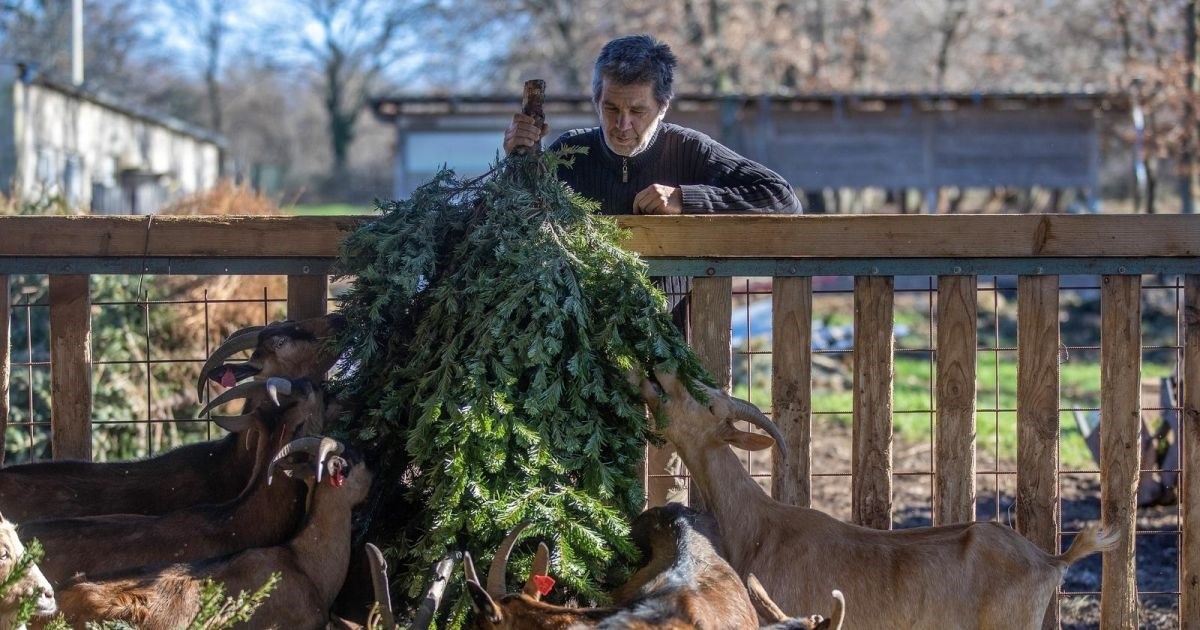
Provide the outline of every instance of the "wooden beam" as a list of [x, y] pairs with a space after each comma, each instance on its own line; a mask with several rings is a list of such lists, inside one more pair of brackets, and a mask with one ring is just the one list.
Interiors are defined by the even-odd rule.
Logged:
[[302, 320], [325, 315], [328, 311], [328, 277], [324, 275], [289, 275], [287, 289], [287, 318], [293, 320]]
[[[1060, 335], [1059, 328], [1059, 276], [1020, 276], [1018, 282], [1018, 372], [1017, 395], [1017, 527], [1019, 532], [1048, 553], [1057, 554], [1058, 538], [1057, 504], [1058, 500], [1059, 402], [1060, 373], [1059, 362]], [[1055, 595], [1047, 609], [1043, 628], [1058, 628], [1059, 606]]]
[[[713, 376], [718, 387], [726, 391], [730, 390], [732, 375], [731, 341], [732, 293], [732, 277], [703, 277], [694, 279], [690, 299], [691, 344], [702, 364]], [[704, 510], [703, 502], [694, 484], [689, 495], [689, 504], [693, 507]]]
[[1181, 417], [1182, 479], [1180, 499], [1182, 511], [1182, 545], [1180, 563], [1181, 580], [1180, 615], [1183, 630], [1200, 630], [1200, 275], [1188, 275], [1185, 279], [1184, 314], [1184, 346], [1181, 395], [1182, 411]]
[[[624, 246], [644, 256], [656, 257], [811, 258], [952, 257], [1192, 257], [1200, 255], [1200, 215], [888, 215], [866, 216], [767, 215], [755, 216], [686, 215], [682, 216], [625, 216], [612, 218], [629, 233]], [[134, 216], [0, 216], [0, 256], [119, 257], [336, 257], [342, 239], [374, 215], [322, 217], [255, 216], [157, 216], [152, 220]], [[54, 233], [53, 242], [40, 236]]]
[[977, 281], [975, 276], [940, 276], [938, 280], [936, 379], [935, 500], [934, 525], [972, 522], [975, 518], [975, 481], [976, 391], [975, 384], [977, 345]]
[[852, 516], [854, 523], [878, 529], [890, 529], [892, 514], [892, 408], [894, 349], [893, 313], [894, 293], [894, 278], [887, 276], [860, 276], [855, 278], [854, 298], [853, 407]]
[[780, 277], [773, 279], [772, 300], [772, 418], [783, 433], [789, 457], [786, 461], [774, 450], [772, 480], [772, 493], [775, 499], [787, 504], [811, 507], [811, 449], [812, 427], [811, 409], [812, 277]]
[[11, 355], [11, 334], [10, 327], [11, 307], [9, 290], [10, 280], [8, 275], [0, 274], [0, 466], [3, 465], [6, 453], [6, 435], [10, 417], [9, 398]]
[[49, 280], [51, 377], [51, 445], [54, 459], [91, 459], [91, 388], [90, 384], [91, 362], [90, 344], [91, 340], [89, 275], [52, 275]]
[[1101, 350], [1101, 513], [1103, 524], [1121, 534], [1117, 547], [1103, 555], [1101, 610], [1101, 629], [1138, 628], [1135, 560], [1136, 494], [1140, 468], [1140, 387], [1141, 365], [1140, 328], [1140, 276], [1104, 275], [1102, 279]]

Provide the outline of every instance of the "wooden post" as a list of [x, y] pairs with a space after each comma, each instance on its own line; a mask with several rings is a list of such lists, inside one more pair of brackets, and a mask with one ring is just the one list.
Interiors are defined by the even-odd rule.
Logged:
[[[731, 346], [732, 290], [732, 277], [695, 277], [693, 284], [690, 309], [692, 345], [700, 361], [713, 376], [717, 385], [723, 390], [728, 391], [731, 385], [732, 373]], [[689, 505], [703, 511], [704, 504], [693, 484], [689, 493]]]
[[890, 529], [892, 514], [891, 494], [892, 484], [892, 393], [894, 341], [893, 323], [894, 279], [890, 276], [860, 276], [855, 278], [854, 301], [854, 332], [852, 504], [852, 515], [854, 523], [878, 529]]
[[938, 280], [936, 405], [935, 498], [934, 525], [971, 522], [975, 520], [976, 400], [975, 382], [977, 347], [977, 280], [975, 276], [940, 276]]
[[10, 325], [11, 309], [9, 289], [9, 276], [5, 274], [0, 274], [0, 465], [3, 465], [6, 453], [6, 437], [9, 420], [9, 397], [11, 354], [11, 338]]
[[324, 275], [289, 275], [287, 287], [287, 318], [293, 320], [302, 320], [327, 314], [328, 277]]
[[773, 279], [772, 300], [772, 418], [783, 433], [789, 455], [788, 462], [778, 455], [778, 450], [773, 457], [772, 494], [776, 500], [789, 504], [810, 507], [811, 501], [811, 369], [812, 277], [777, 277]]
[[91, 394], [90, 379], [91, 365], [90, 342], [90, 275], [51, 275], [49, 279], [51, 376], [51, 444], [54, 459], [91, 459]]
[[[1057, 503], [1058, 499], [1059, 403], [1060, 374], [1059, 359], [1060, 336], [1059, 323], [1059, 276], [1020, 276], [1018, 280], [1018, 372], [1017, 395], [1017, 530], [1049, 554], [1057, 554]], [[1056, 594], [1046, 611], [1043, 628], [1058, 628], [1059, 606]]]
[[1200, 630], [1200, 275], [1187, 275], [1185, 281], [1184, 312], [1185, 321], [1183, 366], [1181, 372], [1181, 394], [1182, 412], [1180, 422], [1182, 445], [1182, 479], [1180, 497], [1182, 512], [1182, 545], [1180, 563], [1181, 581], [1180, 615], [1183, 630]]
[[1102, 279], [1101, 386], [1101, 513], [1103, 523], [1121, 535], [1117, 548], [1104, 554], [1102, 576], [1101, 629], [1136, 628], [1138, 624], [1135, 561], [1136, 495], [1140, 467], [1140, 379], [1141, 373], [1140, 320], [1140, 276], [1106, 275]]

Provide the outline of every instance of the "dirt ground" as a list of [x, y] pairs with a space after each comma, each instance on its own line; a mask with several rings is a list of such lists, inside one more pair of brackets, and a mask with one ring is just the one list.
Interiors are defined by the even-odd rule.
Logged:
[[[1140, 628], [1165, 630], [1179, 628], [1178, 595], [1179, 511], [1176, 505], [1140, 509], [1137, 524], [1137, 569], [1139, 593], [1170, 593], [1162, 595], [1142, 594]], [[814, 422], [813, 506], [845, 520], [850, 518], [850, 479], [841, 473], [849, 473], [851, 458], [850, 427], [817, 418]], [[894, 520], [897, 528], [931, 525], [931, 455], [929, 443], [907, 445], [897, 444], [893, 451], [894, 469], [898, 474], [893, 485]], [[1060, 598], [1061, 628], [1071, 630], [1099, 627], [1100, 555], [1093, 555], [1072, 566], [1065, 577]], [[1073, 533], [1100, 518], [1099, 474], [1073, 473], [1061, 475], [1061, 530]], [[1015, 514], [1015, 475], [1002, 473], [998, 475], [988, 474], [977, 477], [977, 519], [994, 520], [998, 512], [1001, 521], [1011, 525]], [[1015, 471], [1015, 462], [996, 462], [981, 452], [977, 464], [977, 472]], [[755, 459], [753, 473], [769, 472], [770, 464]], [[1062, 550], [1069, 546], [1072, 535], [1064, 534], [1061, 538]]]

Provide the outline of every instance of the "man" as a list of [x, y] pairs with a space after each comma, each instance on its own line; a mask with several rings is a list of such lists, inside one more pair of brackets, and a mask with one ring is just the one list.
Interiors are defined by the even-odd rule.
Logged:
[[[576, 156], [574, 168], [560, 170], [558, 176], [581, 195], [599, 201], [605, 214], [800, 213], [801, 205], [788, 183], [770, 169], [743, 157], [698, 131], [662, 122], [673, 96], [673, 71], [678, 62], [668, 46], [645, 34], [617, 38], [604, 46], [593, 68], [593, 100], [602, 126], [568, 131], [551, 144], [551, 150], [566, 146], [588, 147], [588, 154]], [[543, 138], [549, 126], [539, 128], [531, 117], [517, 113], [505, 133], [504, 148], [507, 153], [520, 146], [532, 146]]]
[[[614, 39], [603, 47], [593, 70], [593, 102], [601, 123], [600, 127], [567, 131], [550, 146], [551, 151], [567, 145], [587, 147], [586, 155], [576, 155], [573, 168], [559, 170], [558, 177], [580, 194], [599, 202], [603, 214], [800, 213], [801, 205], [789, 184], [773, 171], [734, 152], [704, 134], [680, 126], [662, 122], [673, 96], [673, 72], [678, 62], [668, 46], [645, 34]], [[669, 500], [682, 500], [684, 489], [676, 475], [679, 466], [669, 449], [652, 449], [647, 466], [649, 471], [668, 470], [668, 478], [653, 474], [647, 484], [649, 505], [660, 505]], [[547, 124], [539, 128], [534, 119], [517, 112], [506, 130], [503, 147], [508, 154], [518, 147], [536, 145], [548, 130]], [[687, 294], [690, 290], [691, 278], [658, 278], [677, 326], [687, 331]]]

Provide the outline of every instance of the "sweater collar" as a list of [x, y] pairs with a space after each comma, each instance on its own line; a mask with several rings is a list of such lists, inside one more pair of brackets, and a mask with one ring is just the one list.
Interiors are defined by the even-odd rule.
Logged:
[[629, 170], [637, 170], [657, 161], [664, 145], [664, 132], [669, 123], [660, 122], [646, 150], [633, 157], [628, 157], [617, 154], [610, 149], [604, 138], [603, 129], [599, 127], [596, 128], [602, 155], [606, 164], [612, 168], [618, 169], [622, 168], [623, 163], [628, 165]]

